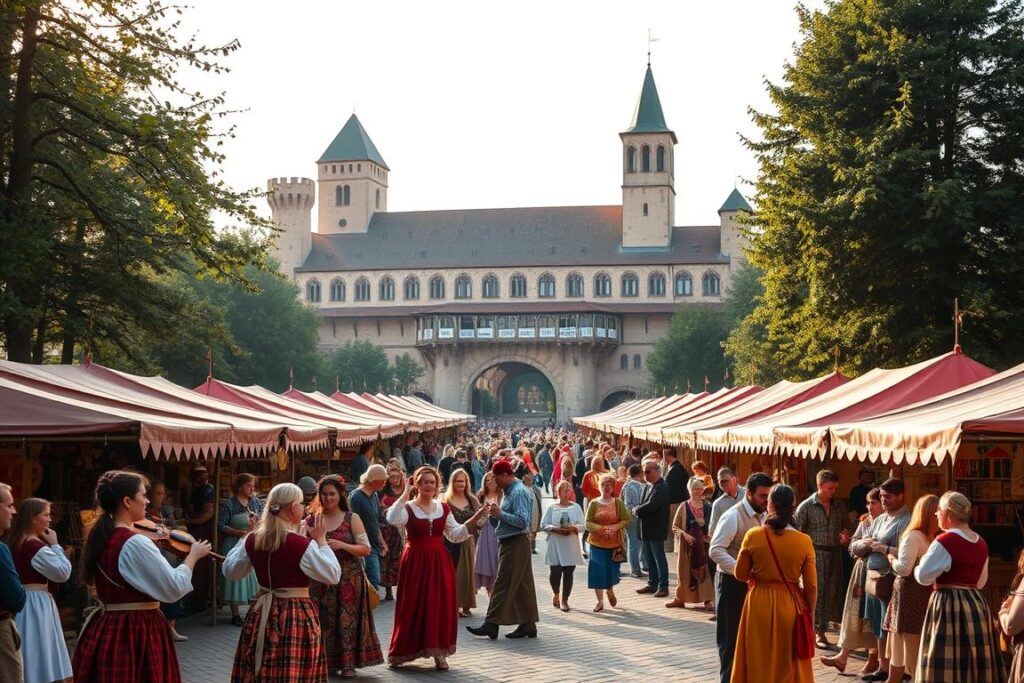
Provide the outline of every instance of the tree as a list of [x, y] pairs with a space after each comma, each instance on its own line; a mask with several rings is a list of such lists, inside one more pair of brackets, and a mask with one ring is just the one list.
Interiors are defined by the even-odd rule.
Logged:
[[834, 0], [820, 13], [798, 8], [802, 38], [780, 84], [767, 84], [777, 114], [751, 111], [761, 139], [745, 141], [759, 161], [755, 211], [751, 217], [751, 262], [764, 272], [765, 293], [727, 344], [738, 368], [750, 364], [767, 367], [776, 377], [805, 378], [831, 370], [834, 346], [843, 348], [844, 367], [855, 372], [882, 365], [904, 365], [952, 348], [952, 306], [957, 296], [968, 309], [968, 350], [978, 359], [998, 366], [1020, 361], [1024, 347], [1024, 290], [1018, 285], [1024, 272], [1024, 86], [1019, 75], [1024, 51], [1021, 0]]
[[425, 372], [424, 367], [414, 359], [407, 352], [396, 357], [393, 362], [393, 377], [397, 392], [407, 394], [411, 392], [417, 381]]
[[244, 225], [270, 230], [270, 223], [258, 217], [250, 203], [258, 193], [233, 191], [218, 178], [220, 136], [232, 134], [215, 127], [224, 114], [222, 96], [189, 91], [177, 79], [182, 68], [222, 71], [218, 60], [237, 49], [237, 43], [209, 48], [175, 38], [178, 8], [159, 1], [121, 0], [27, 0], [0, 4], [0, 46], [6, 61], [0, 69], [0, 334], [10, 360], [40, 362], [47, 345], [60, 344], [62, 361], [69, 362], [87, 331], [88, 312], [94, 317], [96, 336], [126, 352], [133, 344], [123, 330], [142, 329], [153, 332], [187, 324], [188, 307], [166, 285], [165, 276], [189, 267], [190, 273], [242, 281], [245, 264], [262, 263], [266, 242], [236, 239], [229, 233], [215, 230], [212, 215], [216, 212]]
[[366, 340], [349, 340], [340, 348], [328, 354], [325, 360], [325, 368], [329, 376], [337, 377], [341, 391], [370, 392], [388, 392], [392, 385], [392, 370], [389, 366], [388, 359], [383, 347], [375, 345]]

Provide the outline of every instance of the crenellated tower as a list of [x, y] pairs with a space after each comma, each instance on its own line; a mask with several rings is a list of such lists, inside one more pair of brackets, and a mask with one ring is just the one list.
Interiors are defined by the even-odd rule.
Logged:
[[386, 211], [389, 168], [355, 114], [353, 114], [317, 162], [319, 191], [318, 220], [318, 232], [323, 234], [361, 232], [366, 232], [373, 214]]
[[742, 224], [737, 220], [740, 212], [751, 212], [751, 207], [738, 189], [734, 188], [718, 212], [720, 217], [720, 233], [721, 253], [729, 258], [735, 269], [746, 262], [747, 239], [743, 231]]
[[267, 200], [272, 210], [272, 218], [280, 230], [273, 238], [272, 254], [280, 263], [281, 272], [293, 277], [295, 268], [301, 266], [310, 252], [312, 244], [311, 231], [311, 213], [315, 198], [315, 182], [310, 178], [282, 177], [268, 180], [268, 189]]

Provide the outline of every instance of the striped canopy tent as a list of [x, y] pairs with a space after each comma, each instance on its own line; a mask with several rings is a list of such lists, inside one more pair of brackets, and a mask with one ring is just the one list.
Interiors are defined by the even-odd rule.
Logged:
[[231, 384], [209, 377], [204, 383], [192, 390], [201, 395], [213, 397], [234, 404], [262, 411], [288, 419], [303, 420], [319, 424], [336, 431], [336, 443], [343, 446], [353, 445], [380, 438], [384, 432], [396, 435], [404, 431], [404, 425], [393, 421], [368, 418], [364, 421], [351, 413], [322, 408], [282, 396], [257, 385], [243, 386]]
[[630, 425], [629, 433], [636, 438], [661, 443], [661, 436], [664, 428], [671, 425], [684, 424], [689, 421], [700, 419], [710, 414], [714, 414], [738, 403], [742, 403], [763, 391], [762, 387], [754, 385], [720, 389], [699, 401], [693, 402], [685, 406], [666, 409]]
[[833, 457], [854, 460], [900, 464], [941, 464], [948, 458], [954, 458], [965, 441], [1018, 441], [1024, 437], [1024, 363], [1005, 371], [927, 400], [865, 420], [833, 424], [828, 427]]
[[667, 401], [678, 399], [680, 395], [676, 394], [671, 396], [643, 399], [632, 399], [619, 404], [605, 411], [588, 416], [573, 418], [573, 422], [579, 426], [591, 429], [598, 429], [597, 425], [602, 424], [606, 421], [619, 420], [637, 412], [643, 411], [653, 404], [661, 404]]
[[[4, 394], [0, 419], [0, 435], [27, 439], [78, 438], [99, 435], [137, 437], [144, 456], [173, 459], [207, 458], [222, 455], [264, 456], [276, 450], [284, 439], [291, 450], [306, 450], [321, 447], [327, 443], [327, 428], [300, 420], [281, 420], [276, 416], [235, 406], [221, 401], [206, 400], [162, 378], [130, 375], [95, 364], [84, 366], [54, 365], [42, 366], [0, 361], [0, 386]], [[62, 424], [64, 417], [77, 421]], [[117, 429], [113, 432], [106, 431], [106, 425]], [[102, 416], [110, 417], [114, 422], [105, 422]]]
[[596, 428], [605, 433], [623, 435], [628, 434], [632, 425], [645, 423], [664, 411], [677, 411], [700, 405], [711, 398], [714, 395], [707, 392], [673, 395], [669, 400], [658, 403], [652, 402], [644, 409], [624, 417], [611, 420], [605, 420], [597, 424]]
[[410, 414], [427, 419], [442, 419], [449, 423], [445, 426], [455, 426], [475, 420], [475, 416], [447, 410], [434, 405], [415, 397], [384, 394], [377, 393], [371, 397], [381, 402], [389, 404], [398, 409], [407, 410]]
[[835, 423], [872, 417], [942, 394], [993, 374], [993, 370], [958, 352], [951, 352], [917, 364], [897, 369], [874, 369], [831, 391], [787, 409], [731, 426], [708, 431], [716, 432], [724, 429], [728, 435], [714, 434], [714, 441], [720, 445], [710, 450], [728, 450], [732, 452], [763, 454], [775, 453], [805, 457], [823, 457], [828, 448], [827, 426]]
[[353, 422], [366, 425], [378, 425], [380, 429], [380, 438], [391, 438], [409, 430], [413, 427], [409, 422], [385, 417], [375, 413], [340, 404], [321, 392], [304, 392], [293, 387], [280, 395], [309, 406], [335, 413], [342, 413]]
[[388, 403], [377, 400], [373, 395], [366, 393], [359, 394], [352, 392], [348, 393], [336, 392], [329, 397], [335, 402], [373, 414], [377, 414], [383, 418], [403, 421], [409, 425], [408, 431], [420, 432], [443, 428], [449, 425], [449, 421], [440, 417], [430, 418], [418, 417], [412, 414], [410, 410], [402, 407], [396, 407]]

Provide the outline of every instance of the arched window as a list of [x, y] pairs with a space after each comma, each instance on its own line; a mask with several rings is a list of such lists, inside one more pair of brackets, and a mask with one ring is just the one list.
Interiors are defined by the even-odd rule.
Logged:
[[555, 295], [555, 280], [553, 275], [546, 273], [538, 279], [538, 296], [541, 298], [553, 298]]
[[648, 216], [649, 214], [649, 207], [648, 203], [644, 202], [642, 207], [643, 215], [644, 216]]
[[704, 273], [702, 287], [704, 296], [720, 296], [720, 278], [716, 273], [712, 272]]
[[338, 185], [335, 189], [335, 205], [340, 206], [344, 205], [344, 191], [343, 186]]
[[413, 276], [408, 276], [404, 282], [404, 300], [418, 300], [420, 297], [420, 284], [419, 279]]
[[455, 281], [455, 299], [468, 299], [472, 298], [472, 279], [467, 275], [464, 274], [457, 277]]
[[318, 280], [309, 280], [306, 286], [306, 300], [311, 303], [320, 303], [321, 299], [321, 286]]
[[634, 354], [633, 359], [633, 370], [641, 370], [641, 358], [640, 354]]
[[636, 148], [631, 145], [626, 148], [626, 173], [636, 173]]
[[623, 274], [621, 281], [621, 296], [626, 297], [637, 297], [639, 292], [638, 281], [636, 274], [630, 272]]
[[384, 301], [393, 301], [395, 297], [395, 285], [392, 278], [386, 276], [379, 281], [379, 300]]
[[494, 274], [489, 274], [482, 280], [482, 294], [483, 298], [499, 298], [500, 294], [500, 284], [498, 279]]
[[643, 145], [641, 148], [641, 172], [650, 172], [651, 168], [651, 153], [649, 145]]
[[628, 354], [624, 353], [620, 355], [620, 370], [629, 370], [629, 359]]
[[602, 273], [595, 274], [594, 281], [593, 295], [596, 297], [610, 297], [612, 294], [612, 281], [610, 276], [606, 273]]
[[429, 293], [431, 299], [445, 299], [445, 285], [444, 280], [440, 275], [436, 275], [429, 281]]
[[687, 272], [683, 272], [676, 275], [675, 282], [675, 295], [678, 296], [689, 297], [693, 295], [693, 283], [692, 276]]
[[516, 274], [510, 278], [510, 296], [513, 298], [523, 298], [527, 296], [527, 281], [524, 275]]
[[665, 295], [666, 283], [664, 274], [660, 272], [655, 272], [650, 274], [648, 282], [648, 296], [655, 297], [660, 297]]
[[376, 189], [375, 200], [375, 207], [376, 209], [380, 209], [381, 200], [381, 196], [380, 189]]
[[566, 285], [565, 287], [566, 297], [577, 298], [584, 296], [584, 281], [582, 276], [578, 273], [571, 273], [566, 279]]
[[370, 301], [370, 283], [368, 279], [364, 277], [360, 277], [355, 284], [355, 290], [354, 301]]
[[664, 172], [666, 169], [666, 148], [662, 145], [657, 146], [656, 159], [656, 168], [657, 172]]
[[344, 281], [339, 278], [335, 278], [330, 285], [330, 301], [335, 302], [343, 302], [345, 299], [345, 286]]

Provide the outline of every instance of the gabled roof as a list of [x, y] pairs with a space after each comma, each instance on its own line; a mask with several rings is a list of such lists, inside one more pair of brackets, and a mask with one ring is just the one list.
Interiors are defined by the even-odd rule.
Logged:
[[734, 188], [722, 206], [719, 210], [719, 213], [730, 211], [752, 211], [750, 206], [738, 189]]
[[636, 107], [631, 125], [627, 132], [632, 133], [672, 132], [667, 125], [665, 119], [650, 65], [648, 65], [640, 97]]
[[618, 266], [674, 264], [717, 264], [730, 262], [721, 253], [719, 226], [673, 227], [668, 248], [628, 249], [621, 246], [622, 206], [554, 207], [394, 212], [374, 213], [366, 233], [312, 234], [312, 250], [298, 272], [327, 272], [414, 268], [473, 268], [532, 266], [580, 266], [595, 265]]
[[318, 160], [317, 163], [340, 161], [354, 161], [369, 160], [390, 170], [354, 112], [344, 126]]

